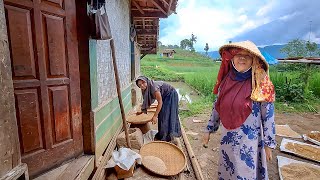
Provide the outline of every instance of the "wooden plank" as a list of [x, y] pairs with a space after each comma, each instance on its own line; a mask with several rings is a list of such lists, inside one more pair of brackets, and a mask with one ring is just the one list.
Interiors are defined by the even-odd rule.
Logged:
[[278, 60], [279, 62], [284, 63], [298, 63], [313, 64], [320, 64], [320, 60], [312, 60], [304, 59], [301, 59], [297, 60]]
[[[143, 11], [147, 11], [156, 12], [160, 12], [160, 10], [155, 8], [142, 8]], [[136, 8], [132, 8], [132, 10], [137, 10], [138, 12], [138, 9]]]
[[181, 128], [183, 139], [185, 143], [185, 145], [189, 155], [193, 169], [196, 176], [197, 180], [204, 180], [204, 178], [202, 174], [201, 168], [196, 158], [191, 146], [189, 142], [183, 126], [181, 126]]
[[3, 1], [0, 1], [0, 53], [1, 57], [0, 64], [0, 103], [0, 112], [1, 116], [0, 121], [0, 168], [0, 177], [3, 177], [8, 172], [21, 163], [20, 150], [18, 135], [17, 123], [15, 114], [16, 112], [13, 91], [14, 93], [13, 86], [11, 67], [11, 62], [9, 48], [9, 43], [7, 33], [7, 29], [5, 15], [4, 6]]
[[87, 163], [84, 167], [82, 171], [80, 173], [76, 179], [77, 180], [85, 180], [89, 179], [89, 178], [92, 173], [94, 169], [94, 158], [92, 155], [92, 157]]
[[161, 0], [150, 0], [164, 15], [167, 15], [167, 11], [166, 13], [165, 8], [164, 5], [159, 1]]
[[110, 159], [112, 153], [116, 146], [116, 139], [120, 132], [121, 132], [122, 128], [121, 126], [120, 126], [116, 133], [115, 133], [106, 150], [104, 155], [103, 156], [99, 165], [92, 179], [93, 180], [97, 180], [102, 179], [105, 174], [104, 167], [109, 159]]
[[167, 14], [169, 14], [173, 1], [174, 0], [170, 0], [170, 2], [168, 6]]
[[143, 14], [142, 14], [138, 11], [132, 11], [132, 17], [139, 17], [154, 18], [165, 18], [169, 17], [167, 15], [162, 13], [163, 12], [146, 12]]
[[142, 35], [157, 35], [157, 30], [150, 30], [142, 29], [138, 29], [136, 30], [137, 34]]
[[[167, 6], [169, 6], [169, 3], [165, 0], [160, 0]], [[173, 0], [169, 0], [171, 1]]]
[[137, 2], [134, 0], [132, 0], [133, 5], [134, 4], [141, 14], [144, 14], [144, 12]]
[[14, 168], [4, 176], [2, 177], [0, 177], [0, 180], [14, 180], [22, 178], [22, 179], [29, 180], [29, 177], [27, 168], [27, 164], [23, 163], [19, 165]]
[[[86, 12], [87, 12], [87, 0], [77, 0], [76, 9], [76, 13], [77, 17], [76, 21], [82, 23], [77, 23], [77, 30], [79, 54], [79, 60], [80, 80], [81, 98], [81, 102], [91, 102], [91, 92], [90, 69], [91, 63], [90, 65], [89, 50], [89, 36], [90, 32], [89, 23], [89, 17]], [[94, 154], [95, 144], [94, 137], [95, 139], [94, 130], [94, 120], [91, 115], [91, 103], [81, 103], [82, 117], [82, 125], [85, 130], [83, 132], [84, 154]], [[82, 28], [87, 27], [89, 28]]]
[[72, 161], [64, 171], [65, 172], [62, 172], [57, 179], [60, 180], [72, 180], [77, 178], [84, 169], [83, 168], [87, 166], [88, 162], [89, 164], [91, 160], [92, 162], [93, 156], [82, 156]]

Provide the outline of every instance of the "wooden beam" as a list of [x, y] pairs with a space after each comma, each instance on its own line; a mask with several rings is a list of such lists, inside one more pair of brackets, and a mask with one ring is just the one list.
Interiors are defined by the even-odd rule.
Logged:
[[121, 127], [120, 125], [116, 132], [113, 136], [103, 156], [102, 155], [102, 160], [101, 160], [99, 165], [98, 165], [97, 169], [94, 174], [92, 178], [92, 180], [98, 180], [102, 179], [101, 176], [105, 175], [105, 168], [104, 168], [108, 161], [112, 155], [112, 153], [114, 150], [116, 146], [116, 141], [117, 137], [120, 133], [122, 129], [122, 125]]
[[[159, 9], [151, 8], [142, 8], [143, 11], [149, 11], [156, 12], [160, 12], [160, 10]], [[139, 10], [136, 8], [132, 8], [132, 10]]]
[[140, 58], [141, 61], [147, 54], [145, 52]]
[[310, 64], [316, 64], [320, 65], [320, 60], [310, 60], [304, 59], [301, 59], [297, 60], [277, 60], [281, 63], [295, 63]]
[[143, 45], [140, 49], [146, 51], [151, 50], [155, 48], [155, 46], [147, 46]]
[[134, 0], [132, 0], [133, 4], [134, 4], [141, 14], [144, 14], [144, 12], [137, 2]]
[[170, 0], [168, 7], [167, 14], [168, 16], [173, 2], [173, 0]]
[[142, 22], [142, 28], [145, 29], [145, 22], [143, 17]]
[[204, 180], [204, 179], [201, 168], [194, 153], [190, 144], [188, 140], [188, 138], [186, 134], [183, 126], [181, 126], [181, 130], [183, 139], [189, 156], [190, 157], [192, 168], [193, 166], [194, 174], [196, 175], [196, 179], [199, 180]]
[[167, 18], [168, 16], [160, 12], [145, 12], [144, 14], [140, 14], [142, 13], [138, 11], [132, 11], [132, 16], [133, 18], [137, 17], [141, 17], [142, 19], [142, 17], [149, 18]]
[[152, 30], [140, 29], [136, 29], [137, 34], [140, 35], [157, 35], [157, 30]]
[[169, 6], [169, 3], [165, 0], [160, 0], [167, 6]]
[[166, 13], [165, 8], [163, 5], [160, 1], [161, 0], [151, 0], [152, 3], [162, 12], [166, 15], [167, 15], [167, 11]]

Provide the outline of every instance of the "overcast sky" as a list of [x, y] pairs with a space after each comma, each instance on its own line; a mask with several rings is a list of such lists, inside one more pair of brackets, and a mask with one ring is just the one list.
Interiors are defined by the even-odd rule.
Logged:
[[177, 14], [173, 14], [166, 19], [161, 19], [160, 24], [160, 41], [164, 44], [180, 45], [180, 41], [186, 38], [190, 38], [192, 32], [198, 37], [195, 47], [197, 51], [203, 51], [206, 42], [210, 47], [209, 51], [217, 50], [222, 45], [226, 43], [230, 40], [234, 41], [249, 40], [253, 41], [259, 46], [278, 44], [283, 44], [293, 39], [298, 38], [308, 40], [310, 35], [310, 40], [320, 44], [320, 0], [227, 0], [178, 0]]

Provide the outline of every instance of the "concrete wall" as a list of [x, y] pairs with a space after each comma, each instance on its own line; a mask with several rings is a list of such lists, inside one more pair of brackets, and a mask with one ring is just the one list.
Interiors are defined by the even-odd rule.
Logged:
[[11, 65], [9, 53], [7, 32], [3, 0], [0, 0], [0, 103], [0, 116], [1, 114], [0, 123], [0, 179], [8, 172], [21, 163], [20, 156], [20, 150], [15, 112], [13, 90], [13, 86], [11, 70]]
[[[90, 71], [91, 93], [91, 102], [92, 112], [91, 116], [94, 120], [95, 134], [95, 150], [96, 160], [100, 160], [99, 159], [106, 148], [115, 132], [122, 124], [119, 102], [117, 96], [115, 77], [113, 68], [110, 44], [110, 40], [90, 40], [89, 44], [90, 58]], [[131, 52], [129, 35], [130, 19], [130, 1], [124, 0], [107, 0], [105, 6], [108, 14], [113, 40], [114, 38], [116, 57], [121, 84], [122, 97], [125, 110], [127, 112], [132, 108], [131, 103], [131, 61], [130, 54]]]

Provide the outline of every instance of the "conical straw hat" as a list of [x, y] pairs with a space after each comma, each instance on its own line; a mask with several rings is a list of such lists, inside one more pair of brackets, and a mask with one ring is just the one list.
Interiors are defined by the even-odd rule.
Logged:
[[219, 52], [221, 56], [222, 54], [222, 50], [230, 48], [240, 48], [248, 51], [256, 56], [260, 58], [260, 60], [266, 65], [267, 71], [269, 68], [269, 66], [266, 60], [257, 47], [253, 42], [247, 40], [247, 41], [236, 42], [232, 43], [226, 44], [220, 47]]

